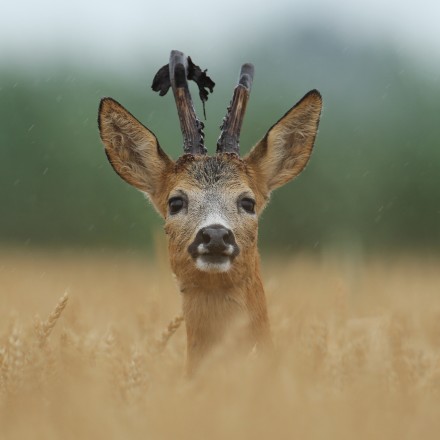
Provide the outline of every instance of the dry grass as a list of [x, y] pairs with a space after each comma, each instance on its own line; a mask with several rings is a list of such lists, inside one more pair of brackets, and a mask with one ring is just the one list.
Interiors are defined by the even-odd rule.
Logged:
[[184, 331], [180, 327], [168, 342], [177, 322], [167, 327], [170, 320], [179, 313], [179, 298], [167, 265], [133, 257], [109, 256], [28, 255], [8, 253], [0, 257], [0, 439], [146, 439], [203, 439], [293, 439], [389, 439], [440, 438], [440, 273], [438, 260], [410, 258], [361, 260], [332, 257], [317, 259], [299, 257], [289, 260], [264, 259], [266, 286], [277, 355], [269, 363], [255, 356], [227, 366], [210, 359], [196, 379], [189, 382], [182, 376], [185, 346]]

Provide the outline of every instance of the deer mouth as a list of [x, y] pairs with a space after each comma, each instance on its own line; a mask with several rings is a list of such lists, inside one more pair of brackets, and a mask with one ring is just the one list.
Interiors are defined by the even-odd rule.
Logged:
[[231, 268], [233, 257], [227, 255], [215, 254], [203, 254], [195, 258], [195, 264], [198, 269], [202, 271], [211, 272], [226, 272]]
[[203, 244], [199, 244], [195, 249], [188, 250], [194, 261], [197, 268], [202, 271], [211, 272], [225, 272], [230, 269], [235, 258], [239, 251], [237, 246], [229, 245], [223, 249], [214, 251], [207, 249]]

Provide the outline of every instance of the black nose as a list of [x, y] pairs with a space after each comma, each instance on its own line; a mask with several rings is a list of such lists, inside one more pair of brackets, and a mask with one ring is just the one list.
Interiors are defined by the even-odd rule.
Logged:
[[204, 244], [206, 249], [211, 253], [221, 253], [225, 251], [233, 242], [233, 236], [232, 231], [220, 225], [210, 225], [200, 230], [201, 238]]
[[200, 229], [197, 234], [193, 242], [188, 249], [189, 253], [195, 258], [201, 255], [228, 255], [233, 259], [239, 252], [238, 246], [237, 246], [233, 232], [221, 225], [213, 224]]

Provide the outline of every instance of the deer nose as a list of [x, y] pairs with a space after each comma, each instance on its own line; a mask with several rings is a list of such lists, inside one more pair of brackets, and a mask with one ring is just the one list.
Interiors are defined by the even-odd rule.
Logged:
[[208, 252], [213, 253], [221, 253], [228, 249], [230, 245], [234, 245], [234, 240], [233, 236], [232, 231], [220, 225], [211, 225], [201, 229], [200, 234], [205, 247]]
[[189, 245], [188, 250], [191, 256], [195, 259], [202, 256], [205, 258], [212, 257], [228, 257], [233, 259], [238, 255], [240, 251], [232, 231], [224, 226], [219, 224], [213, 224], [202, 228], [198, 231], [193, 242]]

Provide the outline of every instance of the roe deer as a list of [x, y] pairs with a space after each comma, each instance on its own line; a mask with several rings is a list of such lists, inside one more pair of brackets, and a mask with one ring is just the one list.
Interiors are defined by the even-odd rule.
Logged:
[[158, 72], [152, 87], [164, 95], [171, 86], [175, 98], [184, 141], [184, 154], [175, 162], [161, 148], [155, 135], [112, 98], [102, 98], [99, 110], [99, 129], [108, 159], [118, 175], [127, 182], [145, 194], [165, 221], [171, 267], [177, 279], [182, 298], [187, 337], [187, 373], [193, 373], [203, 358], [231, 332], [234, 343], [244, 353], [255, 347], [259, 349], [271, 349], [272, 343], [265, 296], [260, 271], [260, 261], [257, 245], [258, 218], [267, 204], [271, 192], [297, 176], [305, 167], [311, 154], [317, 132], [322, 104], [321, 94], [316, 90], [310, 91], [276, 123], [245, 157], [239, 157], [239, 135], [253, 79], [253, 65], [243, 64], [231, 103], [222, 125], [215, 156], [208, 156], [204, 144], [203, 125], [197, 118], [190, 96], [187, 79], [200, 80], [200, 95], [207, 94], [203, 86], [213, 89], [214, 83], [181, 52], [172, 51], [169, 64]]

